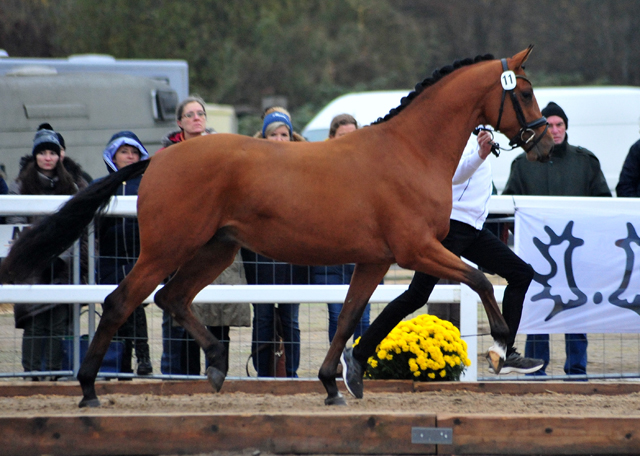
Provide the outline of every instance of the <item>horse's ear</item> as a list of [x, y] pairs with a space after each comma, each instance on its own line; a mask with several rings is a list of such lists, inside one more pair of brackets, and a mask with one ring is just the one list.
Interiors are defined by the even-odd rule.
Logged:
[[520, 52], [512, 57], [512, 59], [515, 63], [516, 64], [514, 69], [521, 68], [523, 65], [527, 60], [533, 48], [533, 45], [529, 45], [528, 48]]

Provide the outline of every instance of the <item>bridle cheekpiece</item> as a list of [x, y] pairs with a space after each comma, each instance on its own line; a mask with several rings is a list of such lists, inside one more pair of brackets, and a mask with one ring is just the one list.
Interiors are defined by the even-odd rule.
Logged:
[[[529, 123], [527, 123], [522, 109], [515, 93], [515, 89], [517, 85], [517, 79], [522, 79], [532, 84], [525, 76], [517, 75], [512, 71], [508, 69], [506, 58], [501, 59], [503, 71], [500, 77], [500, 81], [503, 87], [501, 103], [497, 122], [495, 130], [499, 130], [507, 93], [509, 94], [516, 116], [521, 128], [515, 136], [510, 139], [509, 143], [510, 149], [502, 148], [496, 143], [492, 141], [491, 145], [494, 155], [499, 156], [501, 150], [509, 151], [521, 146], [525, 151], [530, 150], [544, 137], [548, 130], [547, 118], [543, 116]], [[536, 135], [534, 130], [545, 124], [545, 128], [541, 135]], [[481, 130], [485, 130], [489, 131], [493, 134], [490, 130], [483, 128], [478, 128], [473, 132], [476, 134]], [[524, 147], [530, 144], [529, 149]]]

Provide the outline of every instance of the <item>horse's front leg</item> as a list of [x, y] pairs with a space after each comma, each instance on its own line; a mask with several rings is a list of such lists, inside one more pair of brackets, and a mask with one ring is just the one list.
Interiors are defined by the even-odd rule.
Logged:
[[355, 268], [347, 295], [338, 319], [338, 327], [329, 349], [318, 375], [328, 394], [325, 400], [325, 405], [346, 405], [346, 402], [338, 390], [336, 382], [337, 368], [342, 353], [348, 340], [353, 334], [357, 325], [372, 294], [390, 267], [390, 264], [357, 264]]
[[507, 343], [509, 335], [509, 328], [497, 304], [494, 293], [493, 286], [482, 272], [474, 268], [469, 267], [468, 275], [467, 273], [468, 281], [463, 281], [475, 291], [480, 297], [487, 315], [494, 344], [488, 349], [487, 358], [490, 362], [496, 374], [500, 372], [506, 359]]

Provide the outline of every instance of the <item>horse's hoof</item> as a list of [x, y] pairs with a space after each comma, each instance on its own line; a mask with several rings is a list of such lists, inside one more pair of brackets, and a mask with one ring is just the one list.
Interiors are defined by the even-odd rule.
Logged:
[[221, 389], [225, 379], [225, 374], [221, 371], [209, 365], [206, 372], [208, 380], [217, 393]]
[[89, 400], [83, 398], [80, 402], [79, 404], [79, 408], [94, 408], [102, 406], [98, 398], [91, 399], [87, 399]]
[[328, 396], [325, 400], [325, 405], [329, 406], [333, 405], [344, 406], [348, 405], [342, 394], [338, 392], [336, 396]]
[[495, 374], [499, 374], [504, 364], [506, 357], [506, 346], [496, 341], [489, 349], [486, 356], [488, 360], [493, 368]]

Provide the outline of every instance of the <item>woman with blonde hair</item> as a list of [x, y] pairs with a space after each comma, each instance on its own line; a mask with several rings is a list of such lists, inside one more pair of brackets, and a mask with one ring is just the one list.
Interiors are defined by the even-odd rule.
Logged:
[[262, 129], [254, 134], [254, 137], [277, 141], [306, 141], [303, 136], [293, 130], [290, 113], [285, 108], [276, 106], [266, 109], [263, 115], [263, 125]]
[[[297, 377], [300, 355], [299, 303], [293, 304], [276, 304], [263, 304], [253, 304], [254, 309], [252, 339], [252, 357], [254, 367], [260, 377], [278, 376]], [[248, 284], [309, 284], [309, 267], [293, 265], [279, 262], [243, 248], [242, 255]], [[262, 129], [253, 136], [273, 141], [306, 141], [303, 137], [293, 130], [290, 114], [283, 107], [271, 107], [264, 112]], [[284, 346], [285, 372], [281, 374], [276, 371], [276, 361], [272, 357], [276, 329], [278, 317], [282, 325], [282, 337]]]

